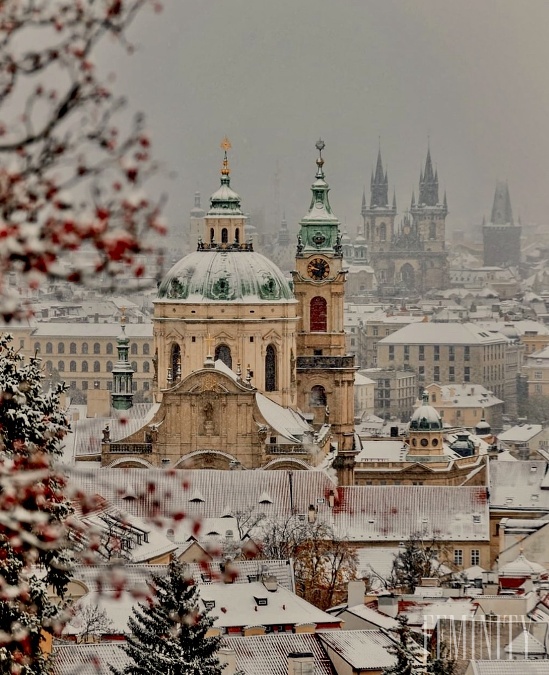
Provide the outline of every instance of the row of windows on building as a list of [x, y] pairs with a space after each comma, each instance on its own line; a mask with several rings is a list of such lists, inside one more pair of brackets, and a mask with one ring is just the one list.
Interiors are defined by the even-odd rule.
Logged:
[[[79, 387], [83, 391], [87, 391], [88, 389], [99, 388], [99, 382], [90, 382], [85, 380], [80, 382], [72, 381], [69, 383], [70, 387], [69, 392], [71, 389], [76, 391]], [[142, 387], [143, 391], [150, 391], [150, 383], [146, 381], [142, 383]], [[112, 381], [107, 381], [106, 388], [108, 391], [112, 391], [113, 387]], [[134, 392], [138, 391], [138, 383], [134, 381], [132, 383], [132, 391]]]
[[[91, 364], [86, 361], [82, 361], [80, 365], [80, 372], [102, 372], [102, 365], [100, 361], [95, 361]], [[65, 372], [66, 368], [65, 361], [59, 360], [56, 367], [52, 361], [46, 361], [46, 372], [51, 373], [55, 369], [59, 372]], [[78, 365], [76, 361], [70, 361], [68, 368], [69, 372], [78, 372]], [[151, 366], [150, 362], [146, 361], [143, 364], [142, 373], [151, 373]], [[106, 372], [112, 372], [113, 368], [113, 361], [106, 361]], [[131, 365], [135, 373], [138, 372], [138, 363], [132, 360]]]
[[[96, 342], [91, 345], [91, 350], [89, 344], [85, 342], [80, 345], [80, 353], [85, 355], [92, 353], [98, 355], [102, 353], [101, 344]], [[105, 354], [109, 355], [115, 353], [115, 345], [109, 341], [105, 347]], [[48, 341], [45, 345], [45, 354], [54, 354], [54, 344]], [[74, 342], [70, 342], [68, 354], [78, 354], [78, 345]], [[150, 355], [150, 343], [143, 343], [141, 351], [142, 355], [146, 356]], [[130, 346], [130, 353], [133, 355], [138, 355], [138, 343], [132, 342]], [[57, 354], [65, 354], [65, 343], [60, 341], [57, 345]], [[37, 353], [41, 351], [41, 343], [35, 341], [33, 350]]]
[[[448, 382], [456, 382], [456, 371], [454, 366], [448, 366], [448, 374], [446, 380]], [[463, 367], [463, 376], [459, 381], [467, 382], [471, 382], [471, 371], [470, 367]], [[439, 366], [434, 366], [433, 369], [432, 382], [441, 382], [441, 372]], [[418, 366], [418, 377], [419, 381], [425, 381], [425, 366]]]
[[[447, 346], [447, 360], [451, 362], [455, 361], [456, 357], [456, 348], [453, 346]], [[441, 349], [439, 345], [433, 345], [433, 361], [440, 361]], [[471, 357], [470, 346], [463, 346], [463, 361], [469, 361]], [[418, 345], [418, 360], [421, 361], [425, 360], [425, 345]], [[403, 350], [403, 355], [404, 361], [410, 361], [410, 345], [404, 345]], [[389, 345], [389, 359], [394, 361], [395, 355], [395, 345]]]

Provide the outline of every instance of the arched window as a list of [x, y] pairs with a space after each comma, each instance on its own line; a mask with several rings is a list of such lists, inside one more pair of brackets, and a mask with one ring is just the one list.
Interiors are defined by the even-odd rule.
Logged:
[[81, 350], [82, 354], [88, 354], [88, 344], [86, 343], [82, 343], [82, 346]]
[[148, 343], [144, 343], [143, 346], [142, 351], [143, 355], [149, 355], [150, 353], [150, 346]]
[[138, 351], [138, 346], [136, 342], [132, 343], [130, 349], [130, 353], [133, 355], [137, 355]]
[[46, 345], [46, 354], [52, 354], [53, 352], [53, 346], [51, 342], [48, 342]]
[[108, 355], [112, 355], [113, 353], [113, 344], [109, 342], [106, 346], [106, 354]]
[[58, 371], [60, 372], [64, 372], [65, 368], [65, 364], [64, 361], [59, 361], [58, 364]]
[[143, 372], [145, 373], [149, 373], [150, 371], [150, 363], [147, 361], [146, 360], [143, 364]]
[[436, 223], [432, 221], [429, 225], [429, 239], [431, 240], [435, 240], [436, 238]]
[[311, 298], [310, 307], [310, 332], [327, 332], [327, 303], [325, 299], [319, 296]]
[[40, 351], [40, 344], [39, 342], [35, 342], [34, 345], [34, 351], [35, 353], [39, 353]]
[[232, 357], [230, 348], [226, 344], [221, 344], [216, 346], [215, 351], [215, 360], [220, 360], [227, 366], [232, 369]]
[[240, 242], [240, 232], [239, 228], [236, 228], [235, 231], [235, 242], [238, 243]]
[[93, 353], [96, 354], [100, 354], [101, 352], [101, 347], [100, 343], [95, 342], [93, 348]]
[[179, 344], [173, 344], [171, 350], [170, 366], [168, 379], [173, 382], [178, 381], [181, 377], [181, 352]]
[[101, 365], [99, 361], [94, 361], [93, 370], [95, 372], [100, 372], [101, 370]]
[[106, 368], [107, 372], [112, 372], [113, 366], [113, 365], [112, 361], [107, 361]]
[[60, 354], [64, 354], [65, 352], [65, 346], [63, 342], [59, 342], [58, 345], [58, 353]]
[[316, 385], [311, 388], [309, 399], [309, 407], [326, 407], [327, 403], [326, 393], [324, 387], [320, 385]]
[[70, 364], [70, 372], [76, 372], [77, 368], [77, 365], [75, 361], [71, 361]]
[[214, 240], [214, 228], [210, 228], [210, 242], [211, 244]]
[[277, 367], [276, 348], [272, 345], [268, 345], [266, 350], [265, 361], [265, 390], [269, 392], [277, 390]]
[[51, 361], [47, 361], [46, 364], [46, 371], [51, 374], [53, 370], [53, 365]]
[[136, 373], [138, 370], [137, 363], [136, 361], [132, 361], [131, 364], [131, 366], [134, 372]]
[[77, 352], [77, 347], [76, 343], [72, 342], [71, 341], [69, 350], [70, 354], [76, 354]]
[[88, 372], [88, 363], [87, 361], [83, 361], [82, 364], [82, 372]]
[[379, 229], [379, 235], [380, 241], [386, 241], [387, 237], [387, 230], [386, 225], [385, 223], [381, 223]]
[[221, 235], [221, 243], [228, 243], [228, 229], [226, 228], [222, 228]]
[[409, 263], [405, 263], [401, 268], [400, 272], [402, 281], [407, 288], [412, 289], [415, 287], [415, 272], [413, 267]]

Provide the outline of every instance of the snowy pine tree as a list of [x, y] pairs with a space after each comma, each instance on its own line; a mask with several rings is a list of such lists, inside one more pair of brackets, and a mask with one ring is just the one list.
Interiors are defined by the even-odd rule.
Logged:
[[134, 608], [128, 624], [129, 630], [127, 641], [122, 648], [131, 659], [131, 663], [120, 671], [111, 667], [113, 675], [151, 675], [156, 672], [165, 675], [219, 675], [223, 672], [217, 656], [220, 637], [206, 637], [206, 633], [213, 623], [213, 619], [208, 613], [199, 611], [199, 602], [198, 591], [192, 579], [187, 578], [180, 563], [171, 562], [166, 576], [154, 576], [152, 581], [154, 596], [151, 603], [139, 603], [138, 608]]
[[418, 651], [418, 645], [412, 638], [408, 622], [405, 616], [398, 617], [398, 627], [393, 630], [396, 634], [396, 640], [394, 646], [388, 647], [386, 650], [395, 655], [396, 659], [396, 663], [392, 666], [387, 668], [383, 671], [383, 675], [417, 675], [424, 672], [424, 668], [418, 659], [417, 655]]
[[40, 646], [45, 634], [54, 632], [62, 619], [58, 605], [49, 601], [49, 585], [62, 597], [69, 580], [70, 558], [66, 548], [64, 521], [70, 512], [70, 505], [64, 496], [65, 478], [56, 472], [53, 463], [61, 453], [61, 442], [70, 427], [59, 402], [63, 384], [46, 394], [41, 387], [43, 376], [39, 359], [32, 359], [25, 364], [22, 356], [13, 349], [9, 334], [0, 338], [0, 674], [41, 675], [47, 671], [47, 659]]

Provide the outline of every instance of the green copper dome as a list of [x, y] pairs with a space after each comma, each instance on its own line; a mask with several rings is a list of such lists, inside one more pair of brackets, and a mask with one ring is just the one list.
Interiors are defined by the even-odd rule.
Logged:
[[182, 301], [187, 303], [226, 302], [255, 303], [262, 302], [286, 302], [295, 300], [290, 284], [281, 271], [273, 262], [261, 254], [251, 251], [218, 250], [197, 251], [186, 256], [174, 265], [162, 281], [157, 296], [159, 300], [174, 301]]
[[428, 431], [442, 430], [443, 427], [442, 420], [437, 410], [429, 404], [429, 395], [427, 391], [424, 391], [422, 397], [422, 405], [417, 408], [412, 415], [410, 421], [410, 429], [415, 431], [419, 430]]

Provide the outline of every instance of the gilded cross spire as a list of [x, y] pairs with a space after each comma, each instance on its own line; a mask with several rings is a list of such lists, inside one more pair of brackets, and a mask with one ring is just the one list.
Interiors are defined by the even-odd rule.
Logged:
[[227, 136], [226, 135], [219, 146], [224, 150], [224, 157], [222, 165], [221, 174], [223, 176], [229, 176], [230, 172], [228, 161], [227, 151], [232, 148], [232, 146]]

